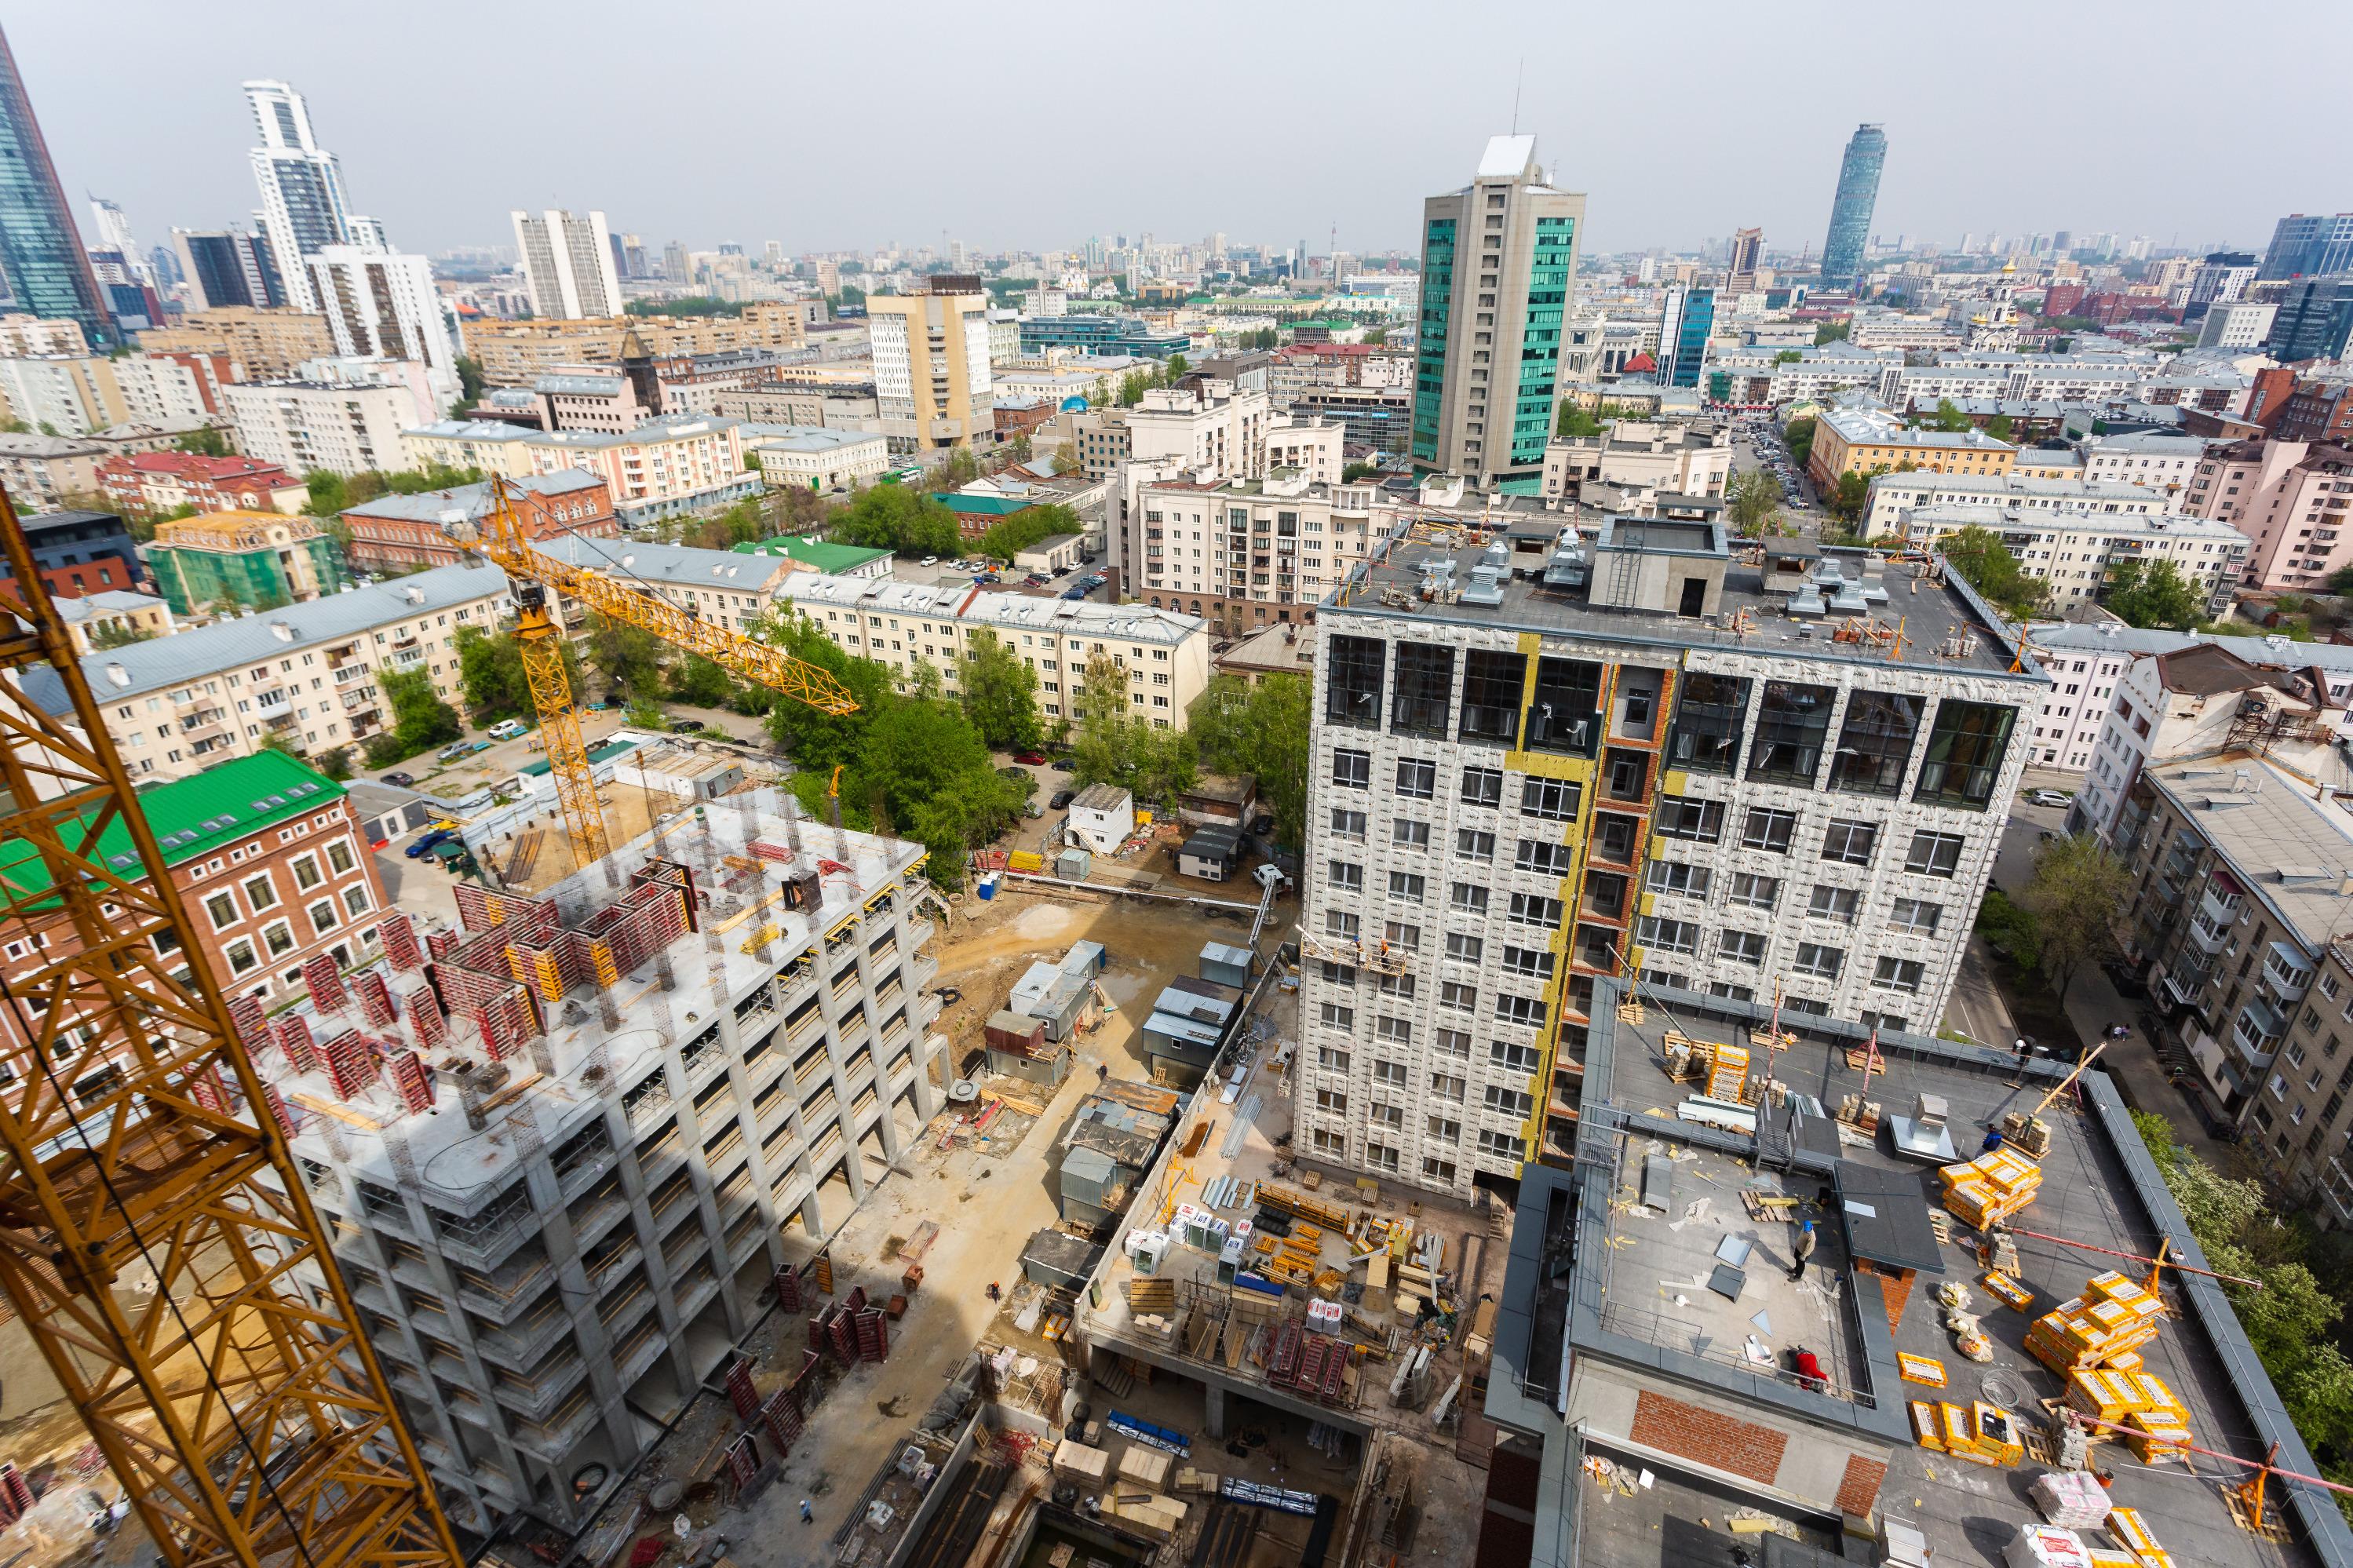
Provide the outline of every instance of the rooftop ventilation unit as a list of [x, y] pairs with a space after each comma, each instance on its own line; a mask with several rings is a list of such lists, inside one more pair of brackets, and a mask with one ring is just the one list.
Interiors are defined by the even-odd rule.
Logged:
[[1504, 600], [1504, 581], [1509, 567], [1482, 561], [1472, 572], [1471, 583], [1460, 592], [1459, 600], [1462, 605], [1500, 605]]

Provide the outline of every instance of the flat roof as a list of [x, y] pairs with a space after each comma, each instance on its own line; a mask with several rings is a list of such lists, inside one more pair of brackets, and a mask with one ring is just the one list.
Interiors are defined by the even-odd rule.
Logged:
[[2353, 797], [2335, 794], [2326, 802], [2312, 799], [2311, 787], [2253, 755], [2203, 757], [2146, 768], [2141, 775], [2176, 805], [2195, 832], [2228, 861], [2232, 879], [2273, 907], [2309, 950], [2316, 953], [2342, 928], [2348, 907], [2344, 881], [2353, 875]]

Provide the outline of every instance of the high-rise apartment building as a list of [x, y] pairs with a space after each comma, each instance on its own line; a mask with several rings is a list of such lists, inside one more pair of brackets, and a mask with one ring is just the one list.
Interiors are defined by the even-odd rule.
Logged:
[[345, 245], [327, 246], [306, 260], [316, 309], [327, 318], [338, 355], [420, 361], [438, 390], [454, 397], [457, 389], [456, 346], [426, 258]]
[[1536, 161], [1534, 135], [1492, 137], [1468, 186], [1424, 201], [1421, 304], [1411, 453], [1417, 469], [1461, 473], [1477, 489], [1531, 494], [1541, 489], [1544, 451], [1552, 432], [1562, 334], [1572, 300], [1585, 197], [1548, 184]]
[[0, 33], [0, 307], [44, 318], [74, 320], [93, 346], [119, 342], [111, 310], [84, 250], [10, 47]]
[[543, 319], [575, 319], [618, 316], [623, 310], [616, 249], [602, 210], [577, 216], [563, 209], [549, 209], [536, 215], [517, 209], [511, 216], [534, 316]]
[[2284, 364], [2345, 358], [2353, 349], [2353, 275], [2299, 279], [2280, 298], [2264, 351]]
[[[1515, 1176], [1523, 1161], [1569, 1156], [1596, 984], [1609, 977], [1900, 1029], [1934, 1027], [1950, 993], [2027, 747], [2018, 742], [2050, 682], [2031, 662], [2019, 673], [1989, 611], [1965, 585], [1894, 574], [1865, 552], [1812, 549], [1740, 563], [1716, 523], [1605, 519], [1594, 540], [1552, 539], [1535, 514], [1492, 544], [1392, 552], [1358, 568], [1317, 614], [1304, 902], [1296, 1152], [1431, 1188], [1466, 1194], [1476, 1175]], [[1844, 616], [1870, 629], [1852, 642], [1830, 636]], [[1913, 650], [1894, 658], [1896, 609]]]
[[2292, 215], [2279, 220], [2260, 267], [2259, 278], [2269, 280], [2353, 271], [2353, 212], [2329, 216]]
[[2248, 284], [2256, 279], [2258, 260], [2253, 253], [2219, 251], [2209, 253], [2192, 276], [2184, 320], [2200, 319], [2211, 304], [2239, 300]]
[[1715, 322], [1716, 292], [1714, 288], [1673, 286], [1665, 290], [1666, 300], [1661, 328], [1659, 380], [1679, 387], [1696, 387]]
[[1746, 227], [1736, 230], [1730, 243], [1726, 269], [1726, 288], [1735, 294], [1754, 289], [1762, 259], [1762, 228]]
[[266, 235], [236, 230], [195, 231], [176, 228], [172, 231], [173, 245], [191, 292], [189, 310], [198, 311], [227, 307], [281, 308], [288, 302]]
[[1886, 149], [1884, 128], [1877, 123], [1863, 123], [1846, 145], [1836, 188], [1820, 269], [1820, 280], [1825, 289], [1854, 288], [1862, 274]]
[[382, 231], [368, 220], [353, 218], [346, 202], [337, 158], [317, 145], [304, 97], [281, 80], [252, 80], [242, 84], [262, 142], [249, 153], [262, 205], [257, 216], [276, 260], [289, 304], [306, 311], [321, 308], [308, 268], [308, 259], [326, 247], [364, 242], [372, 234], [380, 243]]
[[971, 445], [975, 436], [994, 428], [987, 293], [941, 276], [923, 293], [870, 297], [866, 304], [878, 398], [884, 433], [894, 451], [917, 452]]

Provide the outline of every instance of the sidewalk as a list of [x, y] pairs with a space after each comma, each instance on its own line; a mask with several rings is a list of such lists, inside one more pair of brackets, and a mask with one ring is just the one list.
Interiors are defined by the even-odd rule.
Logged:
[[2063, 1005], [2088, 1051], [2110, 1026], [2120, 1022], [2132, 1027], [2131, 1035], [2110, 1043], [2094, 1065], [2116, 1080], [2128, 1103], [2141, 1110], [2163, 1115], [2172, 1124], [2174, 1139], [2224, 1174], [2238, 1174], [2242, 1159], [2237, 1148], [2213, 1139], [2189, 1097], [2195, 1091], [2168, 1083], [2165, 1065], [2141, 1027], [2140, 1016], [2147, 1005], [2127, 1001], [2116, 989], [2106, 973], [2095, 965], [2087, 965], [2075, 978]]

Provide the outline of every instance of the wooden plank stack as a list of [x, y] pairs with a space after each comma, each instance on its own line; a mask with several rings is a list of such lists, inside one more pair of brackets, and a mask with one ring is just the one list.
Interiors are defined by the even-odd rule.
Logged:
[[1945, 1184], [1944, 1205], [1970, 1227], [1981, 1229], [2006, 1220], [2030, 1205], [2038, 1192], [2042, 1174], [2040, 1166], [2004, 1146], [1989, 1152], [1968, 1163], [1942, 1167], [1939, 1174]]

